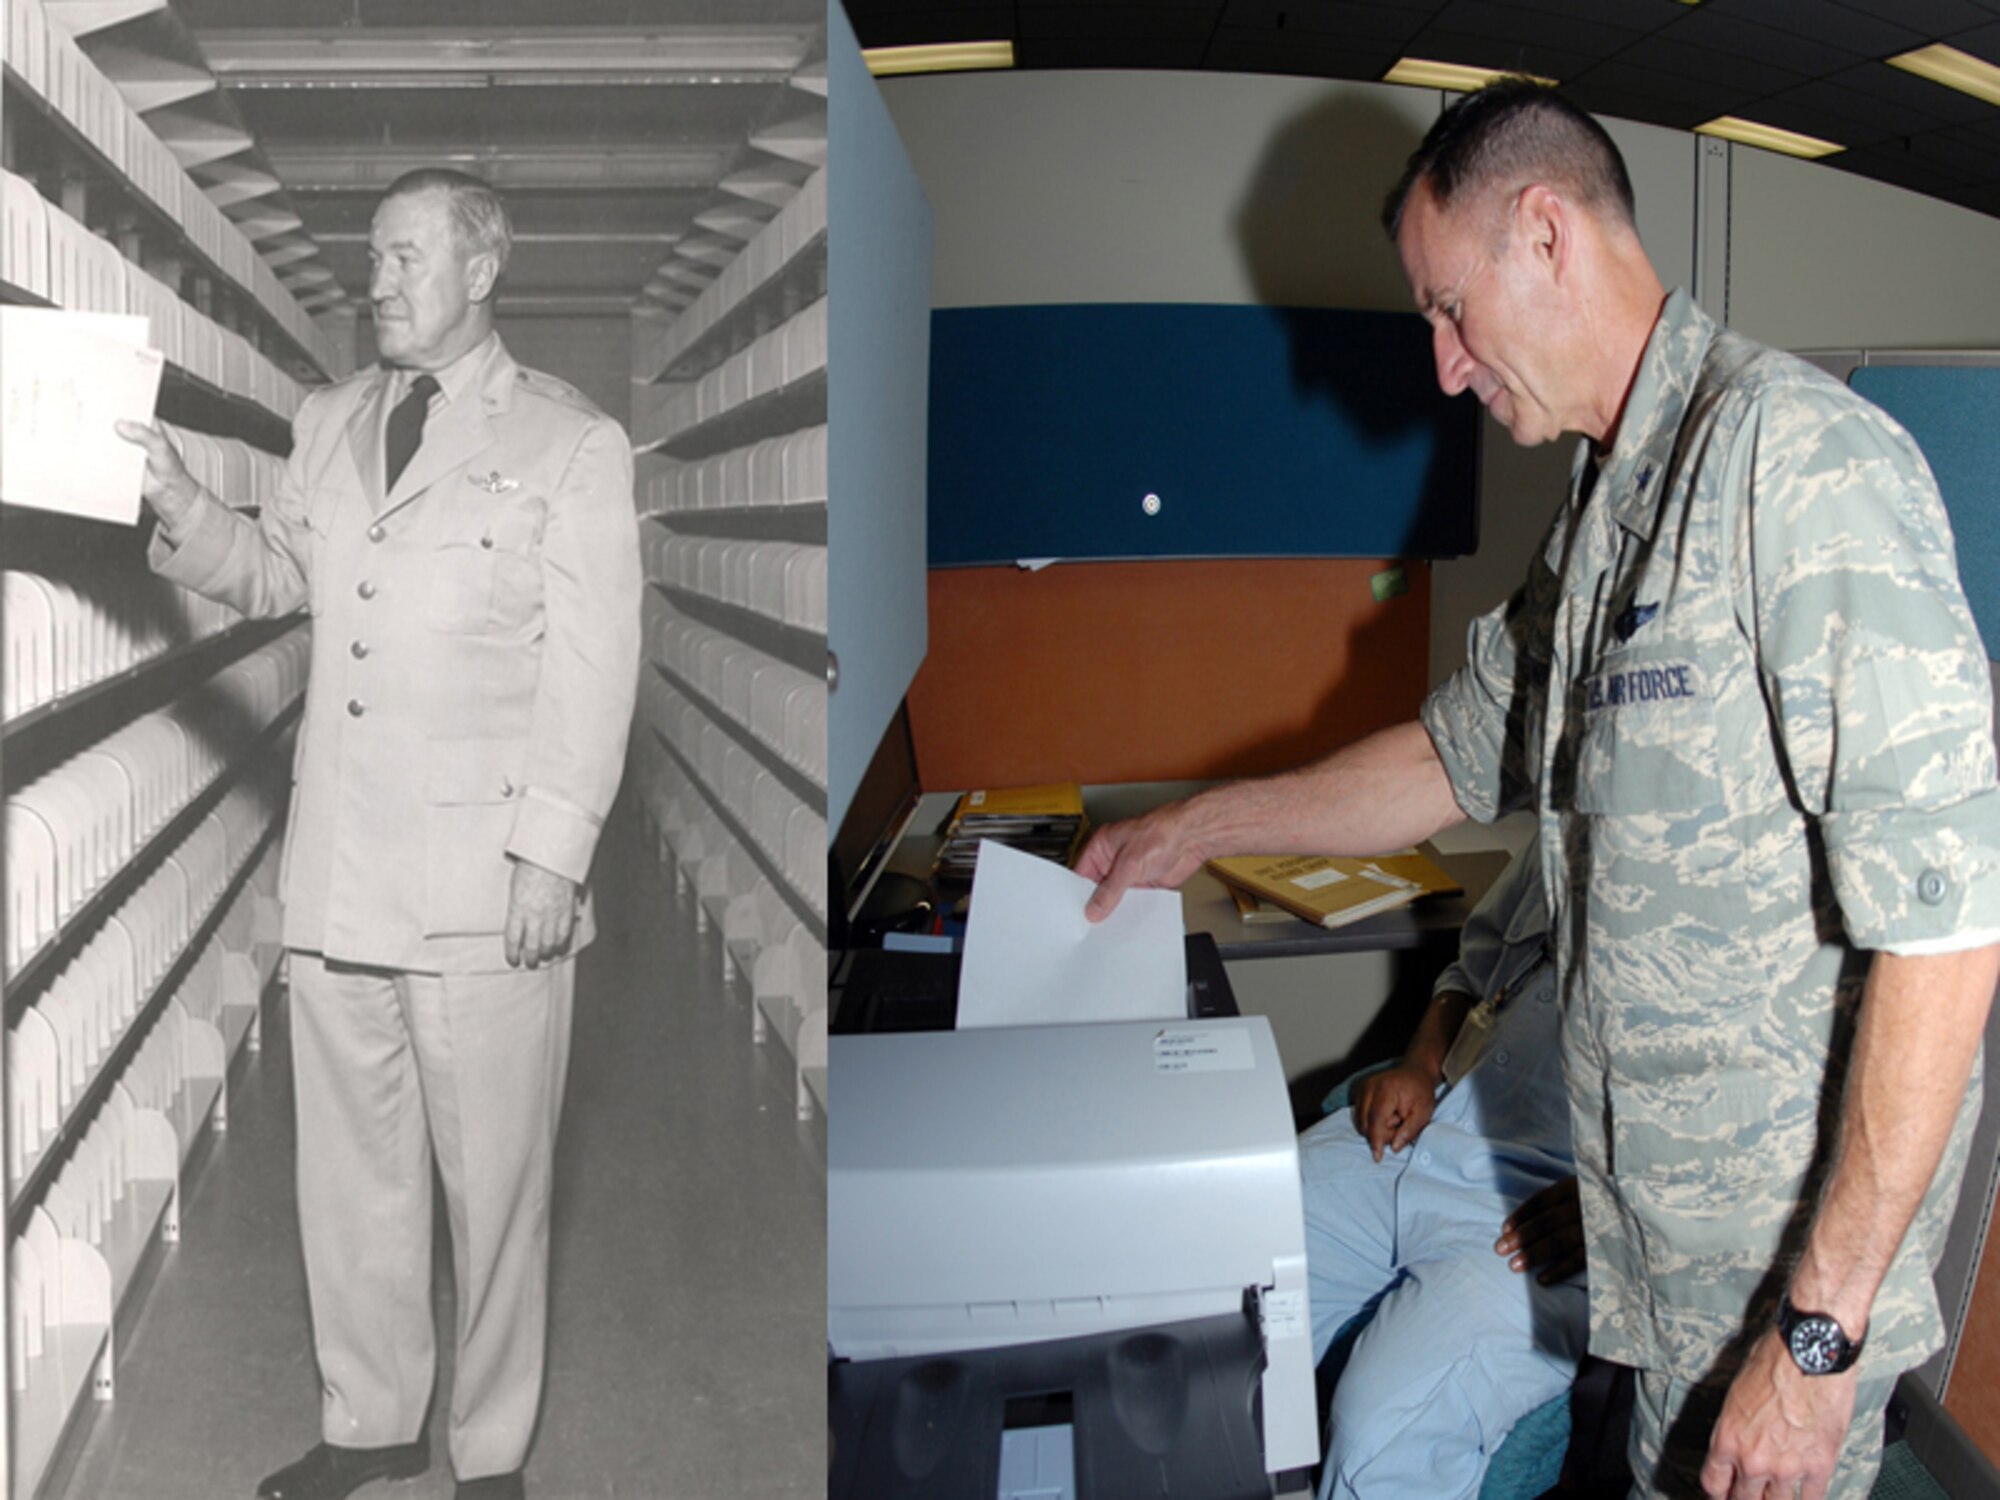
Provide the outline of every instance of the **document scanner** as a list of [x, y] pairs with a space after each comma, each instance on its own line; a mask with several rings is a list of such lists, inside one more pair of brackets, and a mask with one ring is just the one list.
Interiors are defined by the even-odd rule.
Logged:
[[1295, 1126], [1276, 1046], [1265, 1018], [1204, 1015], [1192, 1019], [831, 1036], [828, 1153], [828, 1300], [832, 1445], [829, 1498], [1000, 1497], [1004, 1500], [1269, 1497], [1272, 1474], [1311, 1466], [1319, 1454]]

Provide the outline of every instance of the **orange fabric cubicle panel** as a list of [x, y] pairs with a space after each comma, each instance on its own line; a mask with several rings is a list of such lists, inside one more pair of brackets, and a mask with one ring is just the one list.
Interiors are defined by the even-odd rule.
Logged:
[[908, 696], [919, 772], [925, 788], [941, 790], [1070, 780], [1098, 783], [1249, 775], [1289, 767], [1415, 713], [1428, 671], [1429, 567], [1404, 563], [1409, 592], [1378, 604], [1370, 580], [1396, 562], [1344, 559], [1060, 563], [1035, 572], [1008, 567], [933, 570], [929, 576], [929, 649]]

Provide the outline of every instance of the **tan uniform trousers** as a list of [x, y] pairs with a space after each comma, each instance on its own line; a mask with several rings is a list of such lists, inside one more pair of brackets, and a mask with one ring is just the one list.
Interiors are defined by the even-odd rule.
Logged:
[[335, 1445], [367, 1447], [412, 1442], [422, 1429], [435, 1375], [432, 1281], [433, 1161], [446, 1194], [456, 1292], [456, 1358], [449, 1423], [451, 1464], [462, 1481], [523, 1466], [539, 1407], [545, 1354], [552, 1161], [568, 1058], [575, 961], [501, 974], [435, 975], [343, 966], [295, 952], [290, 978], [300, 1222], [323, 1395], [322, 1437]]

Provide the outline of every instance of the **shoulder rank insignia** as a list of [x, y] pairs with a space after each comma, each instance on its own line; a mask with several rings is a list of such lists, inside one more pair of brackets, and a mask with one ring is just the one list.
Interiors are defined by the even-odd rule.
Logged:
[[466, 480], [488, 493], [496, 495], [510, 492], [520, 487], [520, 481], [505, 478], [496, 470], [484, 475], [468, 474]]

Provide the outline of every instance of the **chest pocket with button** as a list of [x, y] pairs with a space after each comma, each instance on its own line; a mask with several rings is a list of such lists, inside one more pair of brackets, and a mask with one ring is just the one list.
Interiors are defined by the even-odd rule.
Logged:
[[530, 624], [539, 612], [542, 594], [540, 556], [546, 509], [540, 497], [480, 495], [475, 503], [461, 503], [447, 516], [430, 563], [425, 621], [432, 630], [448, 633], [475, 634], [516, 631]]

